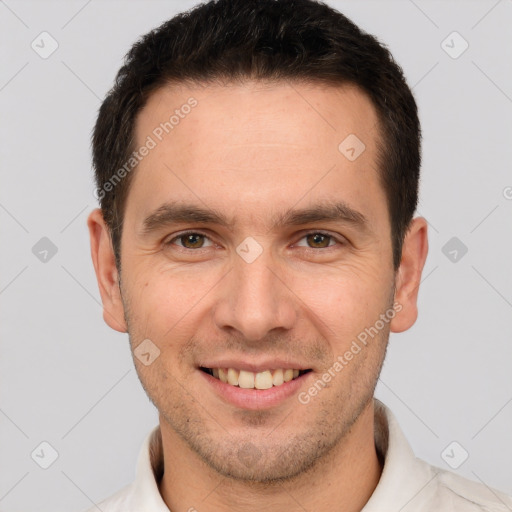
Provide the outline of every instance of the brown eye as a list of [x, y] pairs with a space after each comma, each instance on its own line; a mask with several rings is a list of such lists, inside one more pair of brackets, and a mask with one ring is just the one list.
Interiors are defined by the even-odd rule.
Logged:
[[180, 237], [183, 241], [183, 245], [187, 248], [199, 248], [203, 247], [204, 239], [203, 235], [197, 234], [188, 234], [181, 237]]
[[321, 248], [328, 247], [331, 239], [329, 236], [318, 233], [314, 234], [307, 235], [307, 238], [308, 242], [312, 247], [317, 248]]
[[[297, 245], [316, 249], [322, 249], [336, 244], [334, 237], [328, 234], [320, 232], [311, 232], [313, 233], [306, 234]], [[305, 239], [305, 244], [300, 242]]]
[[206, 235], [200, 233], [192, 232], [187, 232], [189, 233], [184, 233], [174, 238], [167, 243], [169, 244], [173, 244], [178, 241], [177, 245], [178, 245], [186, 249], [199, 249], [207, 246], [206, 243], [207, 241], [211, 243]]

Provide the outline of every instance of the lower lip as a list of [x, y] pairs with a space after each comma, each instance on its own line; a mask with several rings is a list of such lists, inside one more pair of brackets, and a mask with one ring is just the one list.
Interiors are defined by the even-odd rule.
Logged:
[[242, 409], [253, 410], [257, 410], [269, 408], [277, 406], [281, 404], [287, 399], [296, 394], [305, 381], [312, 373], [311, 371], [300, 376], [292, 380], [265, 390], [251, 389], [245, 389], [225, 383], [201, 370], [198, 370], [205, 380], [222, 399], [230, 404]]

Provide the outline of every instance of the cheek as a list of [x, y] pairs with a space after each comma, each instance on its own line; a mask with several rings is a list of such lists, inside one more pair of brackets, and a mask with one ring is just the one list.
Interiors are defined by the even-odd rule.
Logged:
[[337, 340], [341, 343], [349, 342], [351, 338], [375, 322], [384, 311], [388, 308], [392, 290], [392, 284], [390, 279], [385, 279], [376, 272], [368, 272], [369, 267], [365, 265], [364, 272], [359, 268], [352, 266], [347, 266], [329, 274], [313, 276], [304, 272], [304, 277], [293, 279], [292, 288], [302, 300], [305, 314], [311, 316], [311, 312], [318, 319], [315, 323], [318, 327], [323, 329], [323, 333], [327, 339]]
[[157, 341], [166, 341], [192, 335], [197, 315], [201, 309], [201, 304], [215, 282], [215, 276], [208, 273], [201, 273], [200, 277], [189, 269], [171, 269], [166, 265], [148, 265], [143, 268], [139, 267], [131, 270], [133, 278], [129, 285], [129, 293], [130, 300], [129, 307], [131, 323], [135, 330], [145, 329], [143, 333], [138, 333], [139, 338], [141, 334]]
[[[199, 311], [196, 305], [204, 293], [184, 291], [179, 280], [171, 279], [170, 274], [154, 272], [144, 275], [140, 274], [131, 284], [129, 315], [129, 334], [131, 347], [135, 356], [143, 350], [150, 353], [151, 357], [158, 353], [153, 361], [148, 365], [137, 363], [137, 371], [144, 386], [151, 396], [157, 398], [159, 389], [180, 391], [178, 381], [186, 376], [184, 372], [190, 371], [189, 361], [183, 361], [187, 357], [187, 344], [197, 328], [197, 315]], [[145, 340], [151, 340], [150, 348], [138, 349], [139, 345], [143, 348]]]

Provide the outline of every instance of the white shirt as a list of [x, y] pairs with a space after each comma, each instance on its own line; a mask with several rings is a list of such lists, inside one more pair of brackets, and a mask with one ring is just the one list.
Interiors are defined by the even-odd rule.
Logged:
[[[506, 495], [485, 485], [471, 481], [456, 474], [433, 466], [420, 459], [416, 458], [392, 412], [379, 399], [374, 399], [375, 413], [375, 446], [384, 459], [384, 467], [378, 484], [369, 500], [361, 512], [472, 512], [480, 511], [505, 512], [512, 512], [512, 497]], [[170, 512], [160, 495], [157, 483], [161, 477], [163, 470], [163, 458], [160, 427], [156, 426], [145, 439], [138, 458], [135, 481], [98, 505], [103, 512]], [[97, 512], [98, 508], [94, 507], [86, 512]]]

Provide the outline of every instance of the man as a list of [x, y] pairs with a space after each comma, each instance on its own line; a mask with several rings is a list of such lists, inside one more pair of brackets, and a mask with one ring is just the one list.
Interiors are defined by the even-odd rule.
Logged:
[[199, 6], [168, 21], [135, 44], [101, 108], [93, 135], [93, 156], [100, 207], [88, 216], [92, 255], [104, 308], [104, 320], [115, 330], [128, 333], [138, 375], [147, 394], [159, 411], [159, 425], [150, 433], [141, 450], [134, 483], [98, 505], [101, 510], [127, 512], [260, 510], [427, 511], [509, 510], [512, 498], [415, 459], [391, 411], [373, 396], [391, 332], [405, 331], [416, 322], [418, 289], [428, 249], [426, 220], [413, 217], [417, 202], [420, 161], [420, 129], [415, 102], [400, 69], [386, 49], [335, 10], [311, 0], [221, 0]]

